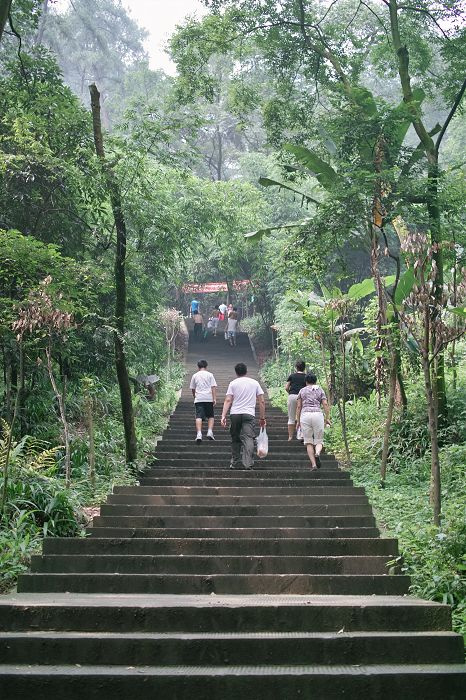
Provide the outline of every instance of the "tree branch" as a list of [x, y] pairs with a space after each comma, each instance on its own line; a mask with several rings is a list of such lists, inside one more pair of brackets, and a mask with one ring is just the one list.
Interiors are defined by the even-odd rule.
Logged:
[[466, 89], [466, 78], [462, 85], [460, 90], [457, 95], [449, 113], [445, 122], [442, 128], [435, 144], [435, 148], [437, 155], [444, 135], [454, 115], [460, 104]]

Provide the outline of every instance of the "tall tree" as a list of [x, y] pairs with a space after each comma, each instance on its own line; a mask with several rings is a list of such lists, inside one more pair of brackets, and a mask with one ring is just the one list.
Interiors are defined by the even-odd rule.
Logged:
[[95, 84], [90, 84], [90, 88], [95, 148], [105, 174], [115, 223], [116, 237], [116, 249], [114, 269], [115, 283], [115, 328], [114, 335], [115, 363], [120, 392], [125, 437], [126, 459], [127, 463], [133, 463], [137, 457], [137, 444], [131, 390], [125, 355], [125, 321], [127, 296], [126, 283], [127, 235], [120, 188], [111, 166], [106, 159], [104, 147], [101, 121], [100, 94]]

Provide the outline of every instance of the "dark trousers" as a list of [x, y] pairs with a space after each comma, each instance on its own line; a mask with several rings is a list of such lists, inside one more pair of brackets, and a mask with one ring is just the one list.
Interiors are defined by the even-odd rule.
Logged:
[[249, 414], [234, 414], [230, 416], [230, 433], [232, 441], [232, 455], [231, 466], [235, 468], [251, 468], [254, 464], [254, 450], [255, 428], [255, 417]]
[[202, 336], [203, 325], [199, 323], [195, 323], [194, 326], [194, 337], [201, 340]]

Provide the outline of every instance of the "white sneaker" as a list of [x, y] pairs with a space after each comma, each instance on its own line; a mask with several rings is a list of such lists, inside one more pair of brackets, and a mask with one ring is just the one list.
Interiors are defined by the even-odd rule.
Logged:
[[207, 438], [210, 440], [215, 441], [214, 435], [212, 430], [208, 430], [207, 434]]
[[197, 444], [201, 444], [202, 442], [202, 434], [200, 431], [197, 433], [196, 440]]

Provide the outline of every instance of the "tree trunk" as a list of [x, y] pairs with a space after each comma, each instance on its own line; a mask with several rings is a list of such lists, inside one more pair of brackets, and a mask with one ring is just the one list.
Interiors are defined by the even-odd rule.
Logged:
[[21, 393], [24, 382], [24, 354], [22, 340], [19, 343], [19, 364], [17, 377], [16, 394], [12, 418], [10, 425], [10, 429], [7, 442], [3, 468], [3, 485], [0, 506], [0, 519], [2, 518], [5, 509], [7, 497], [9, 470], [9, 464], [13, 437], [13, 433], [21, 403]]
[[71, 484], [71, 462], [70, 445], [69, 432], [65, 408], [64, 395], [58, 388], [53, 371], [51, 352], [50, 346], [46, 347], [47, 367], [50, 380], [54, 393], [58, 403], [60, 416], [64, 431], [65, 453], [65, 482], [66, 488], [69, 488]]
[[[432, 313], [434, 322], [440, 310], [444, 305], [443, 298], [444, 272], [441, 225], [440, 211], [438, 190], [439, 172], [437, 153], [431, 154], [428, 172], [428, 187], [427, 206], [429, 218], [431, 242], [433, 250], [433, 261], [436, 266], [436, 272], [433, 292], [435, 300], [435, 309]], [[445, 381], [444, 352], [440, 351], [437, 355], [434, 366], [433, 380], [435, 384], [435, 392], [438, 402], [438, 411], [439, 423], [443, 424], [447, 416], [446, 390]], [[432, 346], [436, 347], [435, 324], [432, 328]]]
[[38, 45], [42, 44], [44, 31], [46, 26], [49, 7], [49, 0], [43, 0], [42, 7], [41, 16], [39, 21], [39, 25], [35, 40], [35, 44]]
[[11, 6], [12, 0], [0, 0], [0, 42], [2, 37], [5, 26], [7, 22]]
[[383, 488], [385, 484], [388, 457], [390, 432], [393, 416], [395, 401], [395, 397], [397, 385], [397, 359], [395, 350], [393, 348], [392, 353], [390, 372], [389, 397], [388, 402], [384, 433], [383, 447], [381, 465], [381, 484]]
[[86, 420], [89, 439], [88, 464], [89, 470], [89, 481], [93, 489], [95, 489], [96, 476], [95, 471], [95, 453], [94, 430], [93, 401], [92, 397], [89, 393], [85, 400], [85, 404]]
[[346, 408], [346, 353], [344, 335], [343, 327], [342, 325], [341, 336], [342, 362], [342, 394], [341, 405], [339, 400], [338, 405], [342, 427], [342, 433], [346, 454], [348, 464], [352, 463], [347, 435]]
[[116, 329], [114, 333], [115, 360], [116, 370], [119, 386], [125, 437], [126, 463], [133, 463], [137, 457], [137, 446], [130, 383], [126, 363], [124, 344], [126, 304], [126, 275], [125, 271], [126, 257], [126, 226], [123, 213], [120, 188], [114, 177], [113, 173], [106, 163], [100, 115], [100, 95], [95, 84], [91, 84], [90, 88], [95, 147], [97, 155], [101, 161], [106, 177], [115, 224], [117, 237], [114, 270], [116, 298], [115, 303], [115, 325]]
[[423, 357], [423, 366], [425, 382], [425, 390], [428, 413], [429, 430], [431, 446], [431, 477], [430, 498], [433, 509], [433, 517], [434, 525], [440, 526], [441, 518], [441, 481], [438, 438], [438, 415], [437, 402], [434, 395], [434, 391], [428, 358]]

